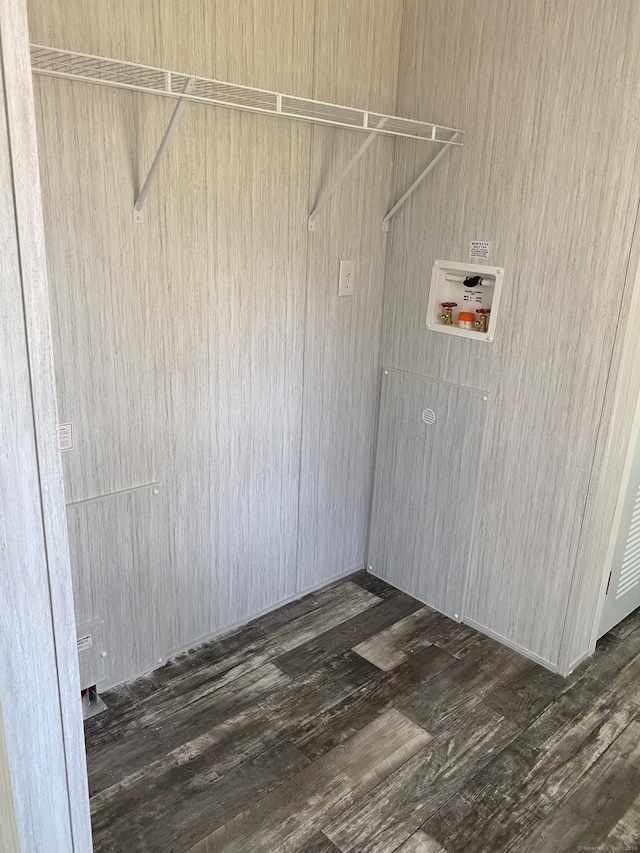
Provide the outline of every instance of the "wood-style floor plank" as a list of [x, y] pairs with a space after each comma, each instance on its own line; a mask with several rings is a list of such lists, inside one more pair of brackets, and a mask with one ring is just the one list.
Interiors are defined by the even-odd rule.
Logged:
[[418, 602], [403, 594], [382, 602], [334, 626], [327, 626], [327, 629], [306, 643], [297, 645], [292, 651], [275, 659], [275, 663], [285, 672], [293, 677], [305, 675], [320, 666], [334, 655], [351, 649], [362, 641], [402, 619], [419, 608]]
[[[279, 650], [286, 652], [298, 647], [333, 629], [375, 607], [383, 605], [380, 598], [352, 583], [348, 583], [347, 594], [339, 596], [331, 605], [309, 613], [292, 622], [288, 622], [271, 632], [269, 642]], [[340, 650], [346, 650], [347, 646]]]
[[621, 696], [638, 707], [640, 705], [640, 654], [631, 660], [614, 675], [609, 677], [606, 681], [606, 691]]
[[490, 645], [487, 651], [482, 645], [460, 659], [455, 659], [452, 665], [431, 681], [419, 685], [415, 691], [404, 697], [399, 696], [395, 704], [400, 710], [420, 725], [435, 734], [445, 731], [452, 721], [458, 719], [465, 711], [469, 711], [485, 697], [505, 688], [516, 679], [530, 670], [531, 664], [511, 650], [498, 645], [494, 641], [484, 638]]
[[119, 739], [123, 726], [140, 722], [141, 711], [153, 696], [154, 707], [162, 707], [167, 699], [173, 697], [179, 699], [204, 686], [216, 689], [255, 669], [349, 618], [381, 602], [382, 598], [371, 593], [348, 579], [306, 596], [222, 637], [210, 641], [189, 654], [184, 654], [150, 673], [109, 692], [109, 714], [96, 716], [86, 724], [86, 732], [96, 747]]
[[[339, 695], [325, 695], [315, 687], [289, 682], [286, 688], [269, 696], [257, 707], [247, 708], [237, 715], [221, 722], [203, 726], [198, 718], [193, 719], [192, 736], [186, 743], [181, 743], [168, 750], [159, 748], [154, 759], [133, 771], [128, 767], [117, 767], [119, 782], [111, 784], [91, 796], [91, 807], [96, 820], [108, 821], [110, 812], [129, 812], [140, 796], [141, 789], [150, 810], [155, 799], [164, 789], [167, 776], [182, 772], [188, 779], [194, 768], [200, 765], [208, 766], [215, 777], [221, 777], [235, 767], [288, 737], [290, 733], [341, 700]], [[112, 767], [108, 756], [102, 758], [95, 771], [101, 769], [104, 774]], [[95, 760], [89, 751], [89, 768], [95, 767]], [[126, 735], [123, 739], [124, 747], [129, 741]]]
[[453, 853], [474, 849], [478, 853], [489, 853], [521, 847], [560, 800], [564, 798], [606, 751], [631, 720], [633, 710], [620, 699], [606, 695], [600, 696], [585, 714], [579, 714], [566, 724], [561, 715], [554, 726], [553, 706], [545, 712], [547, 720], [531, 726], [544, 736], [540, 738], [526, 730], [508, 746], [477, 776], [461, 787], [456, 795], [423, 825], [424, 830]]
[[480, 647], [486, 648], [496, 642], [466, 625], [457, 622], [439, 614], [443, 617], [439, 630], [431, 631], [432, 641], [435, 645], [457, 658], [462, 658]]
[[432, 644], [429, 634], [429, 628], [442, 616], [428, 607], [423, 607], [355, 646], [354, 651], [379, 668], [386, 671], [391, 670], [406, 660], [418, 646]]
[[352, 693], [341, 702], [332, 706], [303, 725], [290, 736], [293, 743], [309, 758], [315, 759], [342, 742], [374, 719], [393, 702], [427, 682], [453, 663], [453, 659], [434, 646], [428, 646], [391, 672], [385, 673], [359, 690]]
[[405, 618], [354, 647], [354, 650], [381, 669], [390, 670], [407, 658], [411, 654], [428, 644], [433, 644], [457, 658], [463, 657], [480, 645], [489, 642], [487, 638], [471, 628], [427, 607], [423, 607]]
[[[586, 772], [578, 784], [570, 793], [533, 832], [523, 843], [523, 850], [534, 852], [544, 849], [552, 853], [575, 849], [601, 848], [610, 832], [627, 813], [640, 793], [640, 721], [631, 723], [613, 742], [598, 761]], [[640, 822], [636, 827], [636, 841], [640, 841]]]
[[[349, 580], [371, 593], [382, 599], [386, 599], [395, 598], [406, 594], [391, 586], [385, 581], [368, 572], [366, 569], [362, 569], [349, 576]], [[337, 581], [338, 584], [344, 581]]]
[[132, 802], [125, 810], [119, 802], [115, 808], [105, 809], [93, 814], [94, 842], [99, 849], [111, 853], [183, 853], [204, 837], [307, 766], [309, 762], [291, 743], [285, 741], [232, 769], [221, 778], [208, 771], [207, 763], [195, 761], [173, 773], [166, 773], [152, 801]]
[[248, 853], [266, 853], [295, 851], [346, 806], [355, 802], [418, 752], [430, 741], [430, 735], [392, 708], [347, 741], [316, 761], [279, 788], [191, 848], [190, 853]]
[[296, 853], [341, 853], [323, 833], [318, 833], [306, 842]]
[[230, 850], [305, 853], [496, 853], [572, 851], [581, 846], [634, 846], [640, 834], [640, 611], [599, 640], [594, 655], [563, 680], [479, 633], [419, 604], [366, 572], [358, 572], [173, 659], [165, 666], [104, 695], [110, 710], [85, 725], [95, 853], [199, 853]]
[[454, 696], [462, 692], [473, 694], [482, 698], [490, 694], [514, 677], [528, 668], [530, 663], [519, 654], [489, 638], [484, 638], [483, 644], [455, 662], [452, 666], [439, 675], [432, 686], [434, 690]]
[[140, 719], [132, 722], [128, 728], [128, 737], [104, 745], [92, 752], [88, 765], [90, 792], [94, 794], [117, 783], [136, 771], [142, 770], [158, 755], [186, 744], [223, 722], [260, 705], [271, 695], [288, 686], [292, 681], [274, 665], [266, 664], [220, 689], [202, 690], [182, 698], [177, 697], [159, 707], [151, 703], [140, 714]]
[[638, 847], [638, 838], [640, 834], [640, 796], [638, 796], [627, 811], [614, 826], [609, 833], [601, 846], [610, 850], [621, 849], [627, 848], [632, 849], [634, 845]]
[[625, 669], [637, 659], [640, 654], [640, 627], [632, 632], [621, 642], [609, 632], [598, 642], [595, 653], [578, 667], [573, 673], [570, 679], [573, 683], [586, 677], [599, 682], [603, 688], [608, 687], [613, 679], [620, 675]]
[[317, 685], [325, 695], [343, 696], [347, 693], [374, 682], [381, 677], [381, 670], [362, 658], [353, 651], [349, 650], [342, 653], [328, 656], [320, 662], [316, 662], [313, 668], [306, 673], [299, 672], [295, 680], [302, 685]]
[[544, 711], [565, 688], [566, 684], [565, 679], [556, 674], [552, 673], [535, 663], [531, 663], [527, 668], [516, 673], [514, 677], [505, 680], [497, 690], [484, 698], [485, 704], [494, 709], [503, 716], [524, 727], [530, 723]]
[[420, 830], [408, 838], [394, 853], [446, 853], [442, 847], [433, 839]]
[[361, 853], [388, 853], [405, 841], [433, 814], [447, 802], [464, 783], [481, 769], [516, 736], [518, 728], [483, 706], [476, 707], [436, 738], [414, 758], [408, 761], [366, 797], [344, 813], [324, 829], [325, 834], [343, 851], [357, 851]]

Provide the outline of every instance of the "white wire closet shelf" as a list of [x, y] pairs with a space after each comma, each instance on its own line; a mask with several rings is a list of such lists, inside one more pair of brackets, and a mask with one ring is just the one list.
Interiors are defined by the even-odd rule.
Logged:
[[[291, 120], [298, 120], [368, 132], [372, 139], [378, 135], [406, 137], [436, 143], [446, 147], [463, 145], [459, 138], [463, 132], [459, 129], [295, 96], [108, 58], [39, 45], [31, 44], [31, 61], [33, 74], [98, 84], [105, 86], [174, 98], [178, 104], [146, 181], [146, 190], [178, 122], [184, 105], [187, 101], [270, 115]], [[144, 187], [134, 206], [141, 209], [146, 193]], [[312, 223], [320, 208], [320, 204], [310, 216], [309, 227], [313, 229]], [[322, 207], [336, 188], [337, 184], [322, 202]], [[357, 161], [358, 157], [351, 162], [351, 169]]]
[[[33, 44], [31, 48], [32, 70], [38, 74], [77, 80], [126, 89], [232, 108], [366, 131], [376, 130], [387, 135], [404, 136], [447, 144], [459, 130], [430, 123], [376, 113], [358, 109], [230, 83], [117, 60], [42, 46]], [[189, 80], [193, 81], [191, 91], [184, 96], [184, 87]]]

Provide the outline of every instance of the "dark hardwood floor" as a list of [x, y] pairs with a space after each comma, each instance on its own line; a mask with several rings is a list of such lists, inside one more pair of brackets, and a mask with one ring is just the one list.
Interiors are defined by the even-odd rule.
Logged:
[[305, 853], [484, 853], [635, 849], [640, 843], [640, 611], [600, 640], [595, 654], [565, 680], [492, 640], [429, 609], [362, 571], [171, 661], [162, 668], [103, 695], [110, 710], [85, 723], [95, 853], [150, 851], [161, 853], [273, 853], [278, 850]]

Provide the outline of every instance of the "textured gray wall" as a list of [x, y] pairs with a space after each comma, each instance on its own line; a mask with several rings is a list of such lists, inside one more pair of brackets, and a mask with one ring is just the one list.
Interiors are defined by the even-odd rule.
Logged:
[[[389, 197], [393, 141], [378, 140], [308, 233], [307, 220], [312, 205], [364, 140], [364, 135], [189, 104], [147, 200], [144, 225], [133, 225], [131, 210], [135, 192], [162, 136], [174, 103], [156, 98], [39, 77], [36, 86], [61, 420], [74, 422], [76, 447], [64, 455], [78, 621], [105, 617], [106, 684], [143, 671], [168, 654], [365, 563], [372, 482], [386, 237], [379, 228]], [[47, 3], [37, 0], [30, 3], [32, 41], [390, 112], [395, 106], [402, 1], [354, 0], [339, 7], [331, 0], [172, 3]], [[356, 296], [337, 298], [339, 259], [357, 259]], [[86, 500], [158, 481], [159, 495], [150, 490], [82, 505]]]
[[[568, 664], [586, 650], [585, 630], [576, 632], [571, 651], [561, 655], [565, 618], [571, 594], [570, 629], [593, 613], [602, 563], [577, 561], [600, 427], [611, 420], [611, 406], [605, 403], [619, 313], [628, 302], [627, 273], [638, 198], [638, 132], [640, 109], [634, 94], [640, 71], [640, 6], [629, 0], [530, 0], [406, 0], [398, 88], [398, 112], [461, 126], [467, 131], [464, 150], [452, 151], [395, 219], [388, 257], [383, 362], [387, 366], [491, 392], [475, 547], [465, 618], [553, 666]], [[424, 325], [432, 260], [465, 260], [475, 239], [491, 241], [490, 263], [506, 269], [496, 342], [490, 346], [426, 331]], [[411, 142], [396, 142], [396, 195], [400, 194], [430, 157]]]

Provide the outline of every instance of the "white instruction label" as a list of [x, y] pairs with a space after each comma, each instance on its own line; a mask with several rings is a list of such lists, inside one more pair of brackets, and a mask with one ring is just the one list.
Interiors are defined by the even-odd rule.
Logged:
[[64, 451], [73, 449], [73, 423], [62, 423], [58, 425], [58, 442], [60, 451]]
[[86, 634], [77, 638], [77, 648], [78, 652], [92, 648], [93, 644], [91, 634]]
[[489, 256], [490, 246], [490, 242], [484, 241], [472, 241], [470, 245], [470, 257], [473, 258], [486, 260]]

